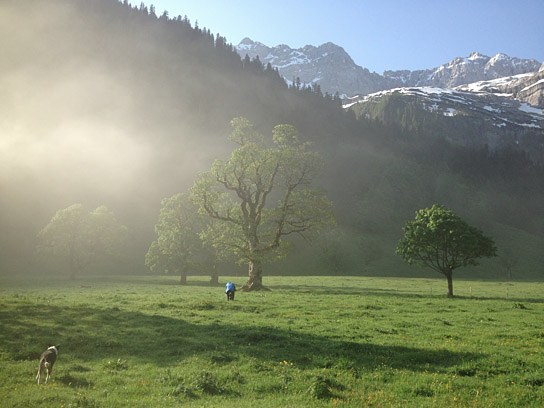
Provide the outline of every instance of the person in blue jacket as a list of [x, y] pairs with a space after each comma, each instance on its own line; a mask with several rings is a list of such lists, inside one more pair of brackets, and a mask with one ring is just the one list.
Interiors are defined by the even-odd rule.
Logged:
[[226, 284], [226, 288], [225, 293], [226, 291], [227, 300], [234, 300], [234, 296], [236, 289], [234, 283], [230, 282], [227, 282]]

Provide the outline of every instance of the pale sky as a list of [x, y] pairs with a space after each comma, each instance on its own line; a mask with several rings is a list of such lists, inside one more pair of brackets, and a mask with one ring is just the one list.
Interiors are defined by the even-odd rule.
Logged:
[[[298, 48], [308, 45], [318, 46], [327, 42], [332, 42], [344, 48], [356, 64], [381, 74], [386, 70], [408, 69], [413, 70], [437, 67], [457, 57], [465, 57], [475, 50], [490, 57], [501, 52], [513, 57], [535, 59], [540, 62], [544, 62], [544, 0], [314, 0], [275, 0], [271, 1], [247, 0], [145, 0], [146, 5], [154, 4], [158, 15], [167, 10], [171, 18], [187, 15], [193, 25], [197, 20], [200, 27], [209, 28], [212, 33], [226, 37], [228, 42], [237, 45], [245, 36], [271, 47], [284, 43], [293, 48]], [[132, 4], [139, 5], [140, 1], [131, 0]]]

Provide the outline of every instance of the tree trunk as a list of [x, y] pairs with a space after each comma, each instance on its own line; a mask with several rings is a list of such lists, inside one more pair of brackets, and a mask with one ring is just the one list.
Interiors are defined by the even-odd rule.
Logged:
[[259, 290], [263, 289], [262, 282], [262, 265], [260, 261], [250, 261], [249, 266], [249, 276], [247, 280], [242, 287], [242, 290], [245, 291]]
[[71, 260], [70, 265], [70, 278], [71, 280], [75, 280], [76, 276], [80, 275], [83, 269], [83, 267], [79, 266], [76, 261], [72, 262]]
[[70, 277], [71, 280], [74, 280], [76, 276], [77, 271], [75, 251], [72, 244], [70, 247], [69, 259]]
[[453, 297], [453, 286], [452, 277], [452, 273], [450, 270], [449, 272], [445, 274], [448, 282], [448, 297]]
[[187, 276], [186, 274], [182, 272], [180, 276], [180, 280], [179, 284], [182, 285], [186, 285], [187, 283]]
[[214, 261], [211, 268], [212, 270], [210, 281], [210, 284], [218, 284], [218, 279], [219, 275], [217, 271], [217, 266]]

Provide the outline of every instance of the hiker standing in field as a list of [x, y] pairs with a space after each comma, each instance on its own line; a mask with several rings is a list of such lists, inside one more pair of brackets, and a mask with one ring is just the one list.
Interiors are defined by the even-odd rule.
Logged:
[[234, 296], [236, 289], [234, 283], [230, 282], [227, 282], [226, 284], [226, 288], [225, 293], [226, 291], [227, 300], [234, 300]]

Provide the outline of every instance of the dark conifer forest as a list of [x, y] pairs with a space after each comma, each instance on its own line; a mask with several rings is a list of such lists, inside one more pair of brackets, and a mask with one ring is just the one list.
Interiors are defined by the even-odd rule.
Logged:
[[0, 110], [0, 273], [7, 275], [47, 271], [62, 273], [59, 268], [46, 269], [35, 252], [35, 237], [57, 211], [79, 202], [90, 208], [106, 205], [127, 228], [129, 239], [123, 255], [91, 272], [149, 273], [143, 259], [153, 239], [162, 199], [181, 192], [187, 192], [200, 172], [208, 170], [214, 159], [228, 157], [235, 147], [227, 138], [232, 117], [247, 117], [263, 135], [269, 135], [276, 124], [293, 124], [307, 142], [325, 158], [326, 166], [317, 182], [334, 204], [337, 226], [312, 244], [297, 242], [299, 249], [285, 260], [268, 267], [271, 274], [329, 274], [426, 276], [425, 272], [405, 265], [394, 252], [405, 222], [419, 209], [440, 203], [495, 238], [499, 256], [463, 273], [482, 278], [507, 279], [507, 265], [515, 263], [514, 279], [544, 278], [544, 167], [521, 151], [462, 146], [448, 141], [440, 124], [415, 114], [408, 120], [382, 120], [343, 109], [338, 96], [323, 94], [319, 87], [288, 86], [275, 69], [236, 53], [228, 39], [196, 23], [195, 16], [172, 16], [149, 7], [110, 0], [7, 0], [0, 3]]

